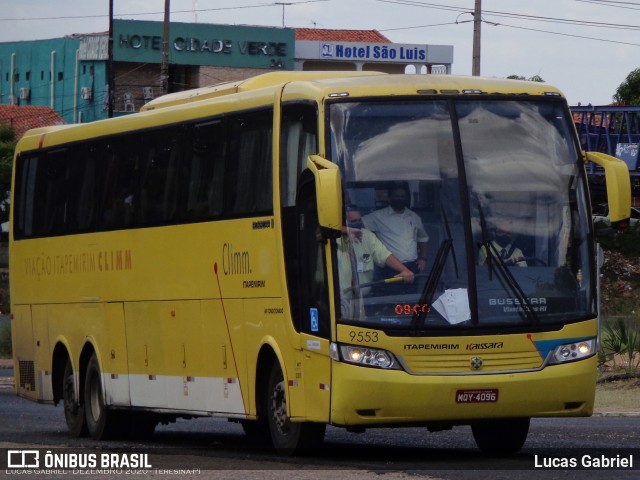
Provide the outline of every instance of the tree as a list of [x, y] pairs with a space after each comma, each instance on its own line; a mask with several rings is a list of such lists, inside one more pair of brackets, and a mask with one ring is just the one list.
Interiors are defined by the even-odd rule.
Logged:
[[619, 85], [612, 99], [619, 105], [640, 105], [640, 68], [637, 68], [628, 74], [625, 80]]
[[523, 76], [515, 75], [511, 75], [506, 78], [509, 79], [519, 80], [526, 81], [530, 81], [542, 83], [545, 83], [544, 79], [541, 76], [537, 75], [527, 78]]
[[16, 145], [15, 136], [15, 130], [9, 126], [0, 126], [0, 224], [9, 220], [9, 203], [11, 184], [11, 180], [13, 161], [13, 157]]

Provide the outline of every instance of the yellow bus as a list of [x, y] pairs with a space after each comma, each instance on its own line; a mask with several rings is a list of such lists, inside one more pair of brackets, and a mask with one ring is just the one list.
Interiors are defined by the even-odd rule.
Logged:
[[[100, 439], [152, 433], [156, 424], [181, 417], [220, 416], [242, 423], [246, 432], [286, 453], [319, 444], [329, 424], [359, 432], [372, 427], [420, 426], [435, 430], [470, 424], [478, 447], [486, 451], [521, 449], [532, 417], [590, 416], [593, 410], [598, 334], [597, 263], [584, 164], [591, 160], [605, 167], [612, 222], [629, 217], [630, 191], [626, 164], [604, 155], [582, 152], [566, 101], [559, 90], [542, 83], [431, 75], [389, 75], [370, 72], [275, 72], [236, 82], [155, 99], [139, 114], [87, 124], [31, 130], [17, 145], [11, 203], [10, 264], [13, 345], [17, 395], [39, 402], [62, 404], [70, 435]], [[420, 258], [404, 258], [372, 219], [385, 213], [404, 223], [387, 229]], [[402, 283], [381, 268], [392, 256], [413, 272]], [[365, 237], [382, 254], [362, 251]], [[393, 189], [400, 187], [405, 200], [396, 205]], [[361, 217], [347, 223], [347, 213], [357, 211]]]

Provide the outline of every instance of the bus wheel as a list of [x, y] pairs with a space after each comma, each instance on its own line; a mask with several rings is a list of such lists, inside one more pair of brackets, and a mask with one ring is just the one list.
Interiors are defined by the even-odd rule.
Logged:
[[287, 414], [286, 395], [286, 389], [282, 372], [278, 364], [274, 362], [269, 379], [266, 398], [267, 402], [266, 409], [268, 425], [273, 445], [279, 453], [290, 455], [305, 449], [319, 446], [323, 442], [326, 424], [303, 422], [292, 422]]
[[71, 359], [67, 359], [65, 366], [62, 382], [62, 395], [65, 420], [71, 436], [76, 437], [82, 437], [88, 434], [86, 426], [84, 407], [76, 397], [75, 380]]
[[521, 449], [525, 442], [528, 434], [530, 423], [530, 418], [521, 418], [519, 419], [507, 419], [484, 422], [472, 425], [472, 432], [477, 446], [485, 453], [496, 455], [507, 455], [516, 453]]
[[104, 398], [102, 386], [102, 378], [97, 357], [93, 353], [87, 365], [84, 386], [84, 402], [86, 422], [88, 431], [93, 439], [99, 440], [115, 438], [123, 435], [125, 430], [128, 425], [124, 421], [123, 413], [107, 409], [104, 403]]

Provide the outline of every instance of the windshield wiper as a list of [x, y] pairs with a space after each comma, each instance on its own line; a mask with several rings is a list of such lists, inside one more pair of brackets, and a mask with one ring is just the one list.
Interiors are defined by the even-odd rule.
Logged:
[[[445, 228], [447, 235], [448, 240], [452, 240], [452, 239], [448, 218], [444, 209], [444, 208], [441, 207], [441, 209], [443, 217], [445, 224]], [[456, 279], [459, 279], [459, 272], [455, 250], [455, 249], [452, 244], [452, 257], [455, 271]]]
[[[439, 281], [444, 269], [448, 255], [451, 250], [453, 241], [450, 237], [441, 243], [430, 274], [424, 287], [419, 301], [419, 305], [426, 305], [430, 307], [432, 305], [433, 297], [437, 288]], [[420, 308], [417, 313], [414, 314], [412, 318], [411, 327], [418, 328], [423, 322], [430, 309], [428, 308]]]
[[498, 279], [502, 285], [506, 284], [522, 307], [522, 311], [518, 310], [519, 313], [524, 313], [526, 319], [533, 325], [539, 325], [539, 319], [536, 313], [531, 306], [529, 300], [520, 285], [506, 265], [506, 264], [497, 249], [489, 239], [484, 215], [480, 204], [477, 205], [480, 213], [480, 221], [482, 233], [482, 244], [486, 253], [486, 260], [489, 270], [489, 280], [492, 280], [493, 265], [497, 266]]

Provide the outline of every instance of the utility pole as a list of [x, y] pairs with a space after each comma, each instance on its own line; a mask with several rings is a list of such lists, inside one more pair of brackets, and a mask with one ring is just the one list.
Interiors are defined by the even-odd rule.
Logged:
[[474, 21], [473, 46], [472, 61], [472, 76], [480, 76], [481, 50], [481, 26], [482, 22], [481, 15], [481, 0], [475, 0]]
[[160, 77], [162, 95], [169, 93], [169, 37], [170, 15], [170, 0], [165, 0], [165, 3], [163, 31], [162, 57]]
[[281, 5], [282, 7], [282, 26], [284, 29], [285, 25], [285, 6], [289, 6], [293, 4], [292, 3], [282, 2], [275, 2], [276, 5]]
[[107, 74], [107, 102], [108, 118], [113, 118], [113, 113], [115, 98], [115, 76], [113, 62], [113, 0], [109, 0], [109, 22], [108, 45]]

